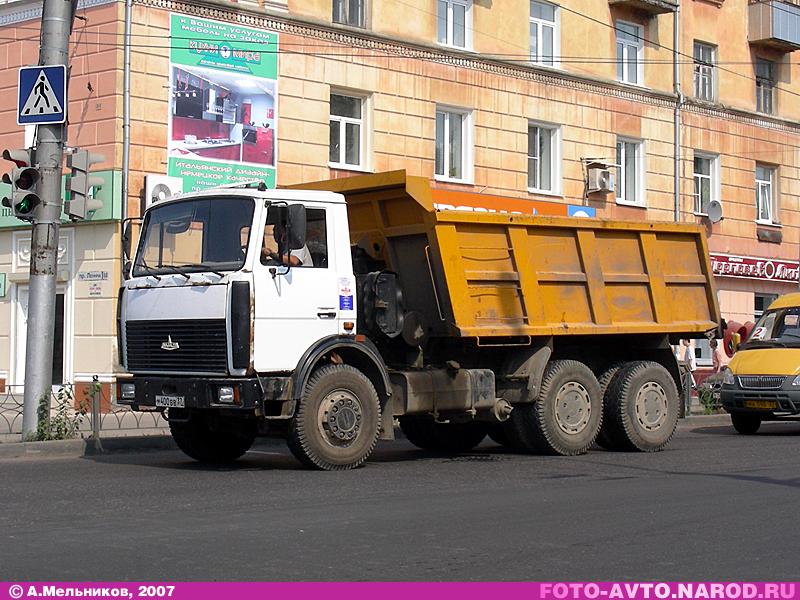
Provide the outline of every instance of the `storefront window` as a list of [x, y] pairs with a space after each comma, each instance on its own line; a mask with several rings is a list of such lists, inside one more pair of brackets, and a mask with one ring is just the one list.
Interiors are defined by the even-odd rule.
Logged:
[[775, 294], [760, 294], [756, 293], [755, 296], [754, 317], [754, 321], [757, 321], [763, 314], [773, 301], [779, 297]]

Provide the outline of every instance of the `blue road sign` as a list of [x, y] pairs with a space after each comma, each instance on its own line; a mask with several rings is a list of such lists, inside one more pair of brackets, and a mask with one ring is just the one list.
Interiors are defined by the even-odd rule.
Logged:
[[21, 125], [32, 124], [57, 124], [66, 122], [66, 67], [62, 65], [46, 66], [24, 67], [19, 69], [17, 123]]

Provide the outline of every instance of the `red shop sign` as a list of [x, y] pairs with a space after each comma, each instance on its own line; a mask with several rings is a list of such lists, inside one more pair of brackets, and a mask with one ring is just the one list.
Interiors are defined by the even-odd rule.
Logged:
[[713, 274], [720, 276], [783, 282], [798, 282], [798, 275], [800, 271], [800, 263], [793, 261], [728, 255], [711, 253], [710, 256]]

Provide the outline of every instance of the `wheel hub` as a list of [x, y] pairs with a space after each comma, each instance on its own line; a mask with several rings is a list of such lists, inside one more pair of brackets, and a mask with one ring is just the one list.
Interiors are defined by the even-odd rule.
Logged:
[[577, 382], [572, 381], [563, 384], [556, 395], [555, 410], [555, 418], [560, 429], [566, 433], [572, 435], [581, 433], [588, 425], [591, 415], [591, 400], [586, 388]]
[[362, 419], [362, 407], [358, 399], [347, 390], [334, 390], [326, 396], [320, 405], [318, 420], [319, 427], [325, 440], [333, 446], [342, 447], [350, 446], [357, 438], [361, 429]]
[[656, 382], [651, 381], [644, 384], [637, 393], [635, 401], [635, 405], [636, 417], [640, 425], [647, 431], [654, 431], [663, 425], [667, 417], [667, 395], [663, 387]]

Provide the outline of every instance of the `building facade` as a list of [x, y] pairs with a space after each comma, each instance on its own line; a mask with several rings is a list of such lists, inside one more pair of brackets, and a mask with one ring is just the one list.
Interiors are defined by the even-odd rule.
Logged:
[[[256, 178], [277, 186], [397, 169], [434, 180], [439, 187], [465, 192], [464, 210], [503, 210], [489, 196], [513, 197], [515, 211], [528, 202], [533, 213], [543, 200], [567, 214], [589, 214], [603, 218], [695, 222], [706, 228], [723, 317], [743, 324], [753, 320], [774, 296], [796, 289], [800, 262], [800, 83], [794, 50], [800, 48], [800, 6], [779, 0], [587, 0], [493, 2], [485, 0], [285, 0], [180, 2], [176, 0], [81, 1], [72, 38], [69, 144], [104, 152], [110, 184], [103, 187], [104, 208], [88, 222], [64, 227], [62, 380], [78, 382], [95, 373], [110, 382], [115, 374], [114, 300], [121, 273], [120, 219], [137, 215], [161, 194]], [[5, 115], [0, 131], [4, 147], [24, 147], [26, 133], [14, 125], [16, 67], [36, 62], [39, 23], [34, 2], [18, 0], [0, 5], [0, 109]], [[25, 227], [5, 216], [0, 224], [0, 269], [7, 274], [0, 306], [0, 378], [11, 384], [21, 383], [18, 362], [25, 296]]]

